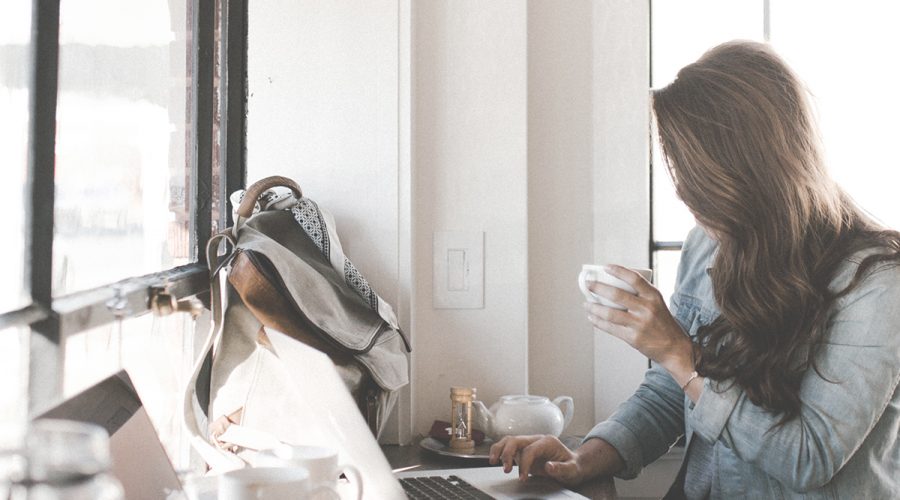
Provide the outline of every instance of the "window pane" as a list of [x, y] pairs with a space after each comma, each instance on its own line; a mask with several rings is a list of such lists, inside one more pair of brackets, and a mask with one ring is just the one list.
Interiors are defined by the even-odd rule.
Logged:
[[681, 200], [677, 197], [665, 164], [662, 159], [658, 142], [655, 138], [652, 142], [653, 146], [652, 155], [653, 160], [652, 179], [653, 198], [652, 202], [653, 218], [653, 238], [657, 241], [683, 241], [688, 232], [695, 224], [695, 220], [693, 216]]
[[28, 337], [29, 332], [27, 328], [14, 327], [7, 329], [0, 330], [0, 380], [4, 380], [0, 387], [0, 448], [8, 444], [8, 439], [15, 438], [15, 429], [21, 429], [27, 420], [27, 383]]
[[897, 57], [897, 48], [900, 44], [900, 32], [896, 29], [900, 13], [900, 3], [875, 0], [862, 0], [851, 4], [823, 2], [808, 0], [772, 0], [771, 15], [771, 39], [774, 46], [789, 62], [811, 90], [820, 120], [827, 158], [832, 174], [860, 205], [890, 227], [900, 228], [900, 206], [897, 202], [896, 192], [900, 182], [900, 158], [891, 150], [900, 130], [896, 117], [900, 111], [900, 104], [891, 89], [900, 79], [900, 61]]
[[57, 119], [56, 212], [56, 236], [54, 252], [54, 296], [81, 290], [129, 277], [162, 270], [188, 261], [190, 197], [186, 195], [189, 184], [189, 69], [186, 3], [152, 0], [122, 2], [107, 0], [62, 0], [61, 7], [59, 90]]
[[180, 410], [184, 387], [190, 374], [193, 351], [193, 340], [196, 323], [187, 313], [161, 317], [148, 314], [69, 336], [65, 341], [64, 394], [69, 397], [122, 368], [127, 370], [168, 454], [178, 468], [187, 468], [189, 464], [189, 445], [184, 434]]
[[0, 288], [0, 313], [20, 308], [28, 303], [27, 291], [24, 285], [25, 207], [24, 194], [27, 160], [28, 126], [28, 100], [29, 90], [31, 1], [17, 1], [4, 6], [0, 22], [0, 162], [3, 166], [3, 180], [0, 184], [0, 196], [6, 208], [4, 224], [4, 244], [0, 246], [0, 274], [3, 278]]
[[707, 50], [718, 44], [735, 39], [744, 39], [763, 40], [763, 0], [734, 0], [726, 2], [719, 0], [697, 0], [674, 2], [665, 0], [652, 2], [651, 36], [652, 50], [652, 86], [662, 86], [673, 80], [681, 67], [697, 59]]
[[[739, 38], [763, 40], [763, 0], [737, 0], [726, 2], [718, 0], [693, 0], [688, 2], [653, 1], [651, 26], [652, 82], [653, 87], [661, 87], [672, 81], [681, 67], [695, 60], [711, 47], [726, 41]], [[676, 197], [656, 144], [652, 152], [653, 162], [653, 234], [656, 241], [681, 241], [694, 224], [693, 216]]]
[[677, 274], [677, 269], [681, 255], [681, 250], [665, 250], [654, 252], [654, 284], [659, 290], [667, 304], [670, 304], [670, 300], [675, 288], [675, 282]]

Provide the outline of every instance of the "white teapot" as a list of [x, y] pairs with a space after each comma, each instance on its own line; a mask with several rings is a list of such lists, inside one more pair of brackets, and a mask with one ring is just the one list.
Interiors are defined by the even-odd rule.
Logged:
[[475, 422], [474, 426], [479, 427], [492, 439], [496, 441], [505, 436], [510, 435], [548, 434], [558, 437], [571, 421], [574, 414], [574, 403], [572, 398], [568, 396], [559, 396], [551, 402], [547, 397], [528, 395], [507, 395], [502, 397], [488, 410], [482, 401], [474, 400], [473, 405]]

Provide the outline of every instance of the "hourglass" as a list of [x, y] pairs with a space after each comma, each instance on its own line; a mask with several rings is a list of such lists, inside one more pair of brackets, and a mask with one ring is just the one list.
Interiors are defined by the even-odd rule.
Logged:
[[472, 403], [475, 396], [476, 388], [451, 387], [451, 429], [450, 448], [457, 451], [474, 451], [474, 441], [472, 438]]

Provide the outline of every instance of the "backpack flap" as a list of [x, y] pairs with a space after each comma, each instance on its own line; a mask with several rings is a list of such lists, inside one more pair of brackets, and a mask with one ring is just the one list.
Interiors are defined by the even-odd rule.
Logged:
[[398, 332], [390, 327], [345, 281], [334, 269], [311, 240], [302, 232], [288, 211], [269, 211], [255, 214], [240, 228], [239, 241], [229, 277], [229, 281], [247, 305], [264, 325], [283, 332], [332, 355], [353, 356], [369, 370], [377, 384], [385, 390], [393, 391], [408, 383], [408, 361], [405, 354], [405, 341]]

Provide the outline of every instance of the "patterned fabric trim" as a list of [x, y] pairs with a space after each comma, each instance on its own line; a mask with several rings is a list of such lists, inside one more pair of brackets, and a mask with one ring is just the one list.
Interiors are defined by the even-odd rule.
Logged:
[[360, 296], [368, 302], [370, 308], [378, 312], [378, 298], [367, 281], [356, 268], [349, 259], [344, 259], [344, 273], [345, 281], [358, 292]]
[[318, 207], [315, 202], [304, 197], [297, 201], [297, 204], [290, 209], [294, 218], [308, 236], [316, 245], [322, 254], [325, 256], [326, 260], [330, 260], [330, 245], [325, 222]]

